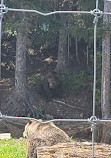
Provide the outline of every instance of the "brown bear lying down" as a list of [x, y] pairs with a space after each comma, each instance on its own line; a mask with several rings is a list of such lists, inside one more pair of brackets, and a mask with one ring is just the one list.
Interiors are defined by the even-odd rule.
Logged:
[[[27, 154], [26, 158], [37, 158], [37, 154], [36, 147], [45, 146], [51, 146], [56, 144], [59, 143], [71, 142], [71, 140], [69, 136], [62, 130], [59, 128], [52, 122], [45, 124], [41, 124], [35, 121], [30, 120], [26, 125], [25, 128], [25, 132], [24, 130], [23, 136], [29, 139], [28, 143], [28, 147]], [[40, 121], [42, 121], [41, 119]]]

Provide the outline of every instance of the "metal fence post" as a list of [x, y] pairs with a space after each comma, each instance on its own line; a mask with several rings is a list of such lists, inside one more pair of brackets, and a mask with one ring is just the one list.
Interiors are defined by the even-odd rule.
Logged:
[[1, 8], [0, 13], [0, 81], [1, 79], [1, 47], [2, 41], [1, 43], [2, 37], [2, 24], [3, 14], [3, 10], [2, 9], [4, 0], [1, 0], [1, 6], [0, 10]]

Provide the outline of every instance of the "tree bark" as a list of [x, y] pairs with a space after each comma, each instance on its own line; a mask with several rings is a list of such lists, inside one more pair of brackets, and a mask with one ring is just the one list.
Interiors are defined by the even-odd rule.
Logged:
[[67, 38], [67, 19], [65, 14], [61, 14], [60, 16], [61, 26], [59, 33], [59, 39], [58, 54], [57, 64], [56, 68], [57, 72], [62, 72], [67, 73], [68, 71], [68, 56], [67, 41], [68, 43]]
[[[110, 116], [110, 33], [106, 30], [103, 35], [102, 40], [102, 77], [101, 92], [101, 104], [102, 114], [102, 118], [109, 118]], [[106, 12], [111, 11], [111, 2], [109, 2], [106, 0], [104, 0], [104, 12]], [[106, 24], [106, 28], [110, 22], [110, 19], [108, 15], [104, 15], [103, 18], [103, 22], [105, 26]]]
[[16, 116], [24, 116], [37, 117], [39, 116], [38, 111], [34, 105], [34, 99], [31, 93], [28, 88], [26, 78], [26, 47], [27, 39], [25, 29], [25, 22], [23, 21], [22, 20], [21, 25], [18, 29], [16, 40], [16, 59], [15, 76], [15, 88], [12, 94], [9, 98], [7, 105], [8, 106], [7, 110], [7, 114], [13, 115]]
[[[60, 14], [60, 22], [61, 26], [59, 32], [59, 42], [58, 51], [58, 55], [56, 69], [57, 72], [68, 73], [69, 71], [69, 67], [68, 52], [68, 31], [67, 33], [68, 25], [68, 17], [70, 17], [66, 14]], [[71, 10], [71, 2], [69, 1], [64, 1], [60, 3], [60, 10]]]
[[27, 88], [26, 83], [26, 36], [24, 35], [23, 34], [20, 30], [19, 28], [18, 31], [17, 37], [16, 41], [17, 39], [16, 44], [16, 62], [15, 77], [15, 91], [18, 97], [25, 97], [27, 89], [26, 86]]

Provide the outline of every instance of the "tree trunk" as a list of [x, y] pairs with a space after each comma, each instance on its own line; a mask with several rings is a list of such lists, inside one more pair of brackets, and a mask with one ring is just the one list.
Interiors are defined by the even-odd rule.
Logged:
[[76, 54], [76, 56], [78, 64], [80, 64], [80, 62], [78, 54], [78, 39], [76, 37], [75, 42]]
[[61, 14], [60, 16], [61, 26], [59, 33], [59, 39], [58, 54], [57, 64], [56, 68], [57, 72], [61, 72], [66, 73], [68, 72], [68, 56], [67, 41], [68, 43], [67, 38], [68, 40], [67, 35], [67, 18], [65, 14]]
[[7, 110], [7, 114], [13, 115], [16, 116], [25, 116], [38, 117], [38, 112], [35, 106], [34, 105], [34, 99], [31, 94], [27, 86], [26, 77], [26, 40], [26, 33], [23, 33], [23, 31], [25, 32], [24, 28], [25, 28], [24, 22], [22, 22], [20, 28], [18, 30], [16, 41], [16, 60], [15, 77], [15, 88], [12, 94], [9, 98], [7, 105], [8, 106]]
[[[102, 118], [109, 118], [110, 116], [110, 33], [106, 30], [103, 35], [102, 40], [102, 77], [101, 92], [101, 104], [102, 114]], [[104, 12], [106, 12], [111, 11], [111, 2], [109, 2], [106, 0], [104, 0]], [[109, 20], [110, 20], [109, 16], [108, 15], [104, 15], [103, 18], [103, 22], [105, 26], [106, 24], [106, 28], [110, 22]]]
[[[65, 14], [60, 14], [60, 22], [61, 26], [59, 32], [59, 42], [58, 51], [58, 55], [56, 69], [57, 72], [68, 73], [69, 71], [69, 66], [68, 51], [68, 33], [67, 31], [68, 27], [68, 23], [69, 15]], [[60, 4], [60, 8], [58, 9], [63, 10], [69, 10], [73, 9], [71, 7], [71, 2], [69, 1], [62, 1]]]
[[26, 36], [24, 35], [23, 34], [20, 30], [19, 28], [18, 31], [17, 37], [16, 41], [17, 39], [16, 44], [16, 62], [15, 77], [15, 91], [18, 97], [25, 97], [27, 91], [26, 80]]

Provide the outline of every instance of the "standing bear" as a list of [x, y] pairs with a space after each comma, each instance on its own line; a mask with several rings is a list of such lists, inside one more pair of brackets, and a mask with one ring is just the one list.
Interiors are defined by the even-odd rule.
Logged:
[[[59, 143], [71, 142], [71, 140], [69, 136], [62, 130], [59, 128], [52, 122], [46, 124], [42, 124], [33, 120], [28, 120], [30, 121], [26, 124], [24, 133], [23, 134], [24, 137], [28, 138], [28, 148], [26, 158], [37, 158], [37, 152], [36, 148], [38, 147], [45, 146], [51, 146], [56, 144]], [[41, 119], [40, 121], [42, 121]]]

